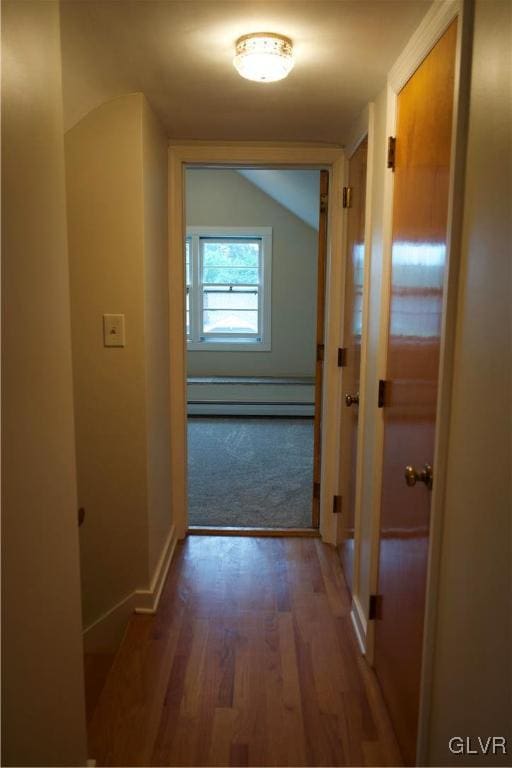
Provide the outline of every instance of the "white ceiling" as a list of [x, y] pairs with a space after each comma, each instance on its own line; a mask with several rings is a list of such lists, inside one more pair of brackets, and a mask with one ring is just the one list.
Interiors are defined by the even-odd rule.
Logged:
[[[61, 26], [65, 128], [71, 127], [89, 111], [105, 101], [126, 93], [142, 90], [172, 139], [327, 142], [342, 145], [347, 139], [350, 126], [368, 101], [381, 90], [388, 70], [432, 3], [426, 0], [61, 0]], [[296, 66], [286, 80], [268, 85], [242, 80], [232, 65], [233, 47], [237, 36], [253, 31], [283, 32], [294, 40]]]

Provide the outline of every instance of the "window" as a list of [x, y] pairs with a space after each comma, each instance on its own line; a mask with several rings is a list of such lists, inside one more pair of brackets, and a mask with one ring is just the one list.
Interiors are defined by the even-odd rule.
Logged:
[[186, 330], [189, 349], [270, 351], [271, 266], [272, 229], [268, 227], [246, 228], [200, 228], [192, 227], [187, 229], [185, 248], [186, 278]]

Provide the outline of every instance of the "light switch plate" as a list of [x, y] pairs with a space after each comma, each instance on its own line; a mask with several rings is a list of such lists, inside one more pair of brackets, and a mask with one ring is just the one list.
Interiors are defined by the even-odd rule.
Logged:
[[125, 347], [125, 318], [124, 314], [103, 314], [103, 323], [104, 345], [106, 347]]

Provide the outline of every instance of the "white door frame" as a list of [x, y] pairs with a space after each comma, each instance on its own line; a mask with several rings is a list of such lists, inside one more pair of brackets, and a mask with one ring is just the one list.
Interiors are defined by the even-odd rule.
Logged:
[[171, 507], [178, 538], [185, 537], [188, 526], [187, 496], [186, 371], [184, 262], [183, 247], [186, 228], [184, 214], [185, 184], [184, 168], [189, 165], [217, 167], [288, 168], [324, 168], [329, 170], [329, 188], [324, 355], [324, 370], [322, 406], [322, 452], [320, 518], [320, 533], [325, 542], [337, 544], [337, 522], [332, 510], [332, 499], [338, 485], [338, 432], [340, 400], [340, 378], [337, 363], [337, 349], [340, 344], [342, 309], [343, 269], [343, 222], [341, 201], [344, 173], [344, 152], [340, 147], [292, 144], [280, 145], [241, 143], [222, 143], [172, 144], [169, 148], [169, 290], [170, 372], [171, 469]]
[[[427, 578], [417, 754], [417, 765], [428, 765], [429, 720], [430, 716], [439, 575], [441, 559], [447, 456], [453, 371], [453, 355], [456, 324], [458, 281], [461, 245], [462, 213], [465, 169], [473, 7], [473, 0], [446, 0], [433, 5], [388, 74], [386, 136], [396, 136], [397, 95], [454, 19], [458, 16], [451, 150], [451, 162], [448, 209], [446, 262], [440, 354], [435, 446], [433, 469], [435, 481], [432, 496]], [[378, 376], [385, 380], [389, 321], [393, 198], [393, 172], [387, 170], [384, 192], [383, 271], [378, 370]], [[379, 534], [380, 524], [380, 493], [376, 493], [372, 511], [372, 526], [370, 592], [375, 594], [378, 590]], [[384, 428], [382, 411], [379, 411], [375, 427], [375, 481], [380, 489], [382, 478]], [[366, 658], [373, 664], [375, 621], [369, 621], [366, 642]]]
[[[353, 127], [350, 139], [345, 149], [345, 177], [349, 183], [349, 161], [365, 138], [368, 144], [366, 164], [365, 215], [363, 284], [362, 311], [362, 328], [360, 362], [360, 382], [359, 391], [364, 394], [360, 397], [357, 437], [355, 479], [354, 516], [354, 553], [353, 566], [351, 620], [361, 652], [365, 653], [365, 640], [367, 632], [367, 623], [364, 610], [359, 600], [360, 588], [361, 534], [361, 517], [364, 469], [365, 441], [364, 428], [367, 418], [366, 399], [364, 395], [366, 391], [368, 350], [368, 327], [370, 303], [371, 258], [373, 226], [373, 182], [374, 176], [375, 104], [371, 101], [362, 112]], [[347, 268], [348, 248], [348, 227], [347, 222], [348, 210], [344, 209], [344, 277]], [[342, 497], [346, 497], [346, 490], [340, 482], [339, 491]], [[340, 435], [344, 418], [340, 412]], [[343, 457], [339, 454], [340, 474]], [[346, 346], [346, 340], [342, 338], [342, 346]], [[343, 386], [343, 368], [341, 377]], [[344, 324], [342, 319], [342, 334]]]

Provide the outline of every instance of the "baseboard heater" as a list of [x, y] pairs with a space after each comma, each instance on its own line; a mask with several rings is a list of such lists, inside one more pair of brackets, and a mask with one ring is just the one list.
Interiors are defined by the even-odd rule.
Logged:
[[219, 415], [234, 416], [291, 416], [314, 417], [314, 404], [305, 402], [270, 402], [216, 401], [206, 401], [188, 401], [187, 414], [193, 416]]
[[192, 416], [215, 415], [224, 416], [295, 416], [312, 417], [314, 413], [314, 377], [282, 377], [226, 376], [198, 377], [192, 376], [187, 379], [188, 391], [188, 414]]

